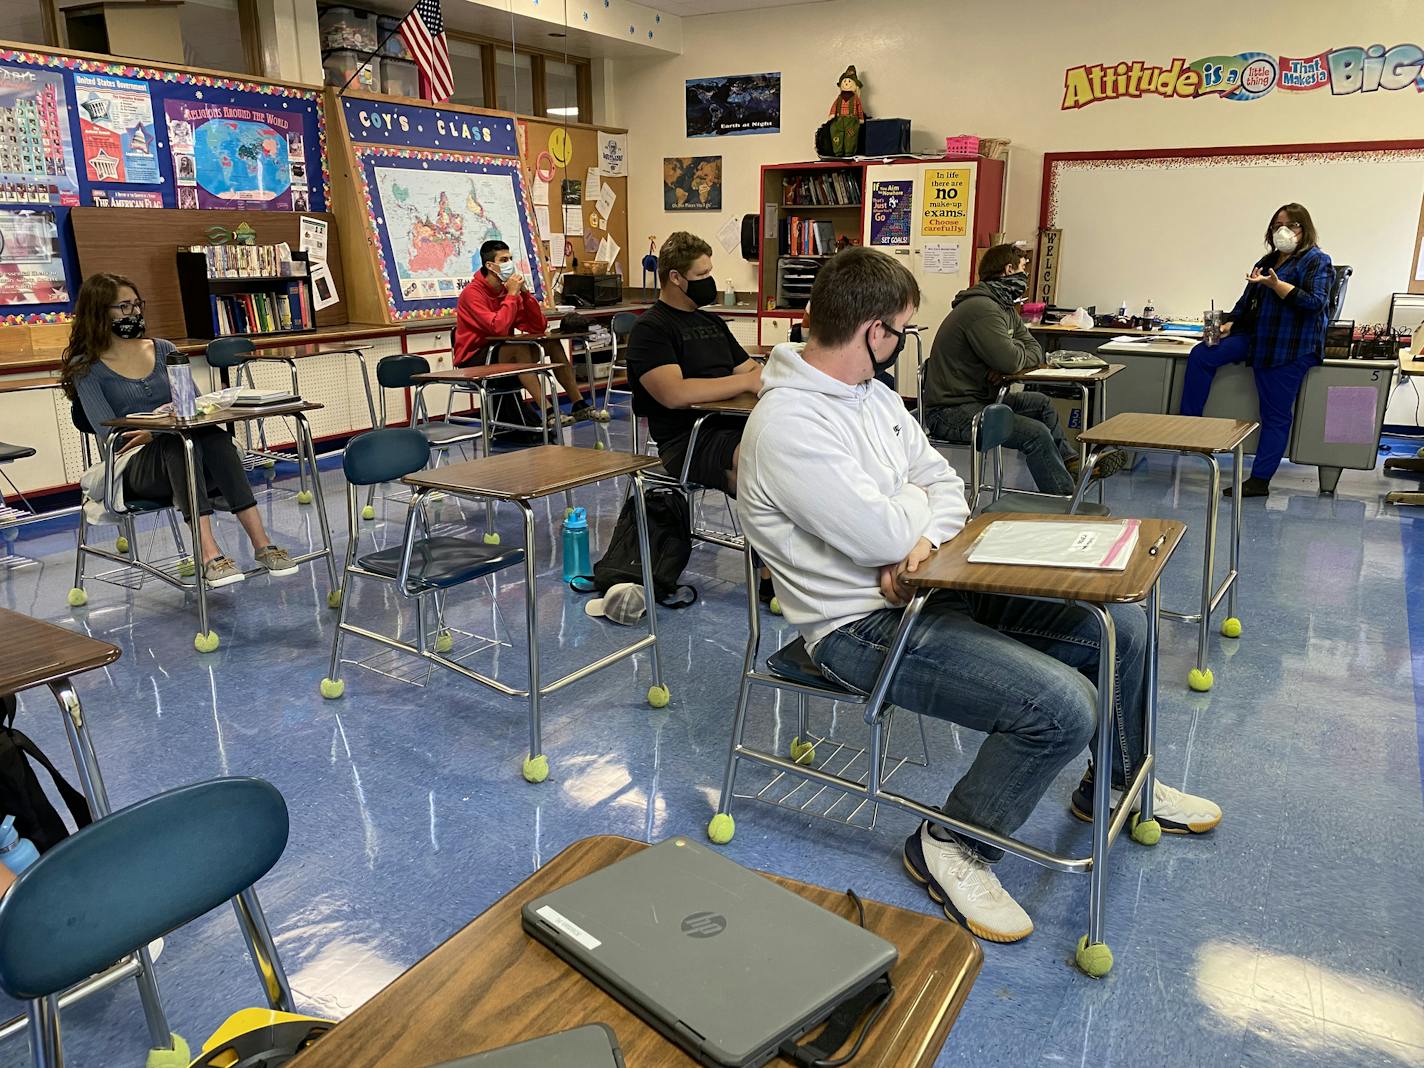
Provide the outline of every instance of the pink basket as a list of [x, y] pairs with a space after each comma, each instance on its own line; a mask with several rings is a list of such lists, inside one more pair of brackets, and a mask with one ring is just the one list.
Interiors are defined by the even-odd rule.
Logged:
[[1026, 324], [1041, 324], [1047, 305], [1043, 302], [1033, 302], [1020, 305], [1020, 316]]
[[946, 155], [956, 157], [963, 156], [972, 157], [977, 156], [979, 152], [980, 138], [973, 135], [960, 135], [946, 138]]

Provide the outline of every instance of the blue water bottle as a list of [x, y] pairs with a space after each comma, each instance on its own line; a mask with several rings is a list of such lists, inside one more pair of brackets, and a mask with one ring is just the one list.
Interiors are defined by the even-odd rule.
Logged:
[[576, 506], [569, 512], [564, 521], [562, 545], [562, 572], [564, 581], [568, 582], [579, 577], [592, 575], [592, 568], [590, 560], [589, 537], [586, 509]]
[[14, 816], [7, 816], [0, 824], [0, 860], [17, 876], [39, 859], [39, 854], [35, 846], [27, 839], [20, 837], [14, 826]]

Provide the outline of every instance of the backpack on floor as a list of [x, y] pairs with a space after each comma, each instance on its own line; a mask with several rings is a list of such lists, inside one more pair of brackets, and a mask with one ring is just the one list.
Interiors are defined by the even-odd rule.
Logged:
[[[690, 559], [692, 548], [690, 511], [686, 497], [678, 489], [649, 488], [644, 493], [655, 596], [659, 605], [669, 608], [687, 607], [698, 599], [695, 587], [680, 584], [679, 580]], [[634, 498], [630, 494], [625, 501], [606, 551], [594, 566], [593, 581], [601, 595], [620, 582], [642, 583], [642, 575]]]
[[2, 695], [0, 699], [0, 814], [15, 816], [15, 830], [23, 838], [27, 838], [41, 854], [69, 835], [67, 828], [44, 792], [29, 761], [33, 760], [46, 769], [78, 828], [82, 828], [93, 822], [85, 797], [63, 778], [48, 758], [30, 738], [12, 726], [18, 703], [13, 695]]

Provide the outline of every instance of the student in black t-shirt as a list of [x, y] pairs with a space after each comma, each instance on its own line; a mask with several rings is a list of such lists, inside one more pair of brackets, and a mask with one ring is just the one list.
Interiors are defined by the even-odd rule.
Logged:
[[[761, 366], [747, 355], [722, 319], [701, 309], [715, 300], [717, 289], [712, 273], [712, 249], [704, 240], [687, 232], [675, 232], [665, 242], [658, 253], [660, 299], [638, 319], [628, 342], [627, 358], [635, 415], [645, 417], [666, 469], [677, 476], [683, 469], [692, 428], [700, 414], [690, 408], [693, 403], [721, 400], [760, 390]], [[710, 417], [702, 424], [688, 470], [690, 481], [735, 495], [737, 455], [745, 419], [734, 417]]]

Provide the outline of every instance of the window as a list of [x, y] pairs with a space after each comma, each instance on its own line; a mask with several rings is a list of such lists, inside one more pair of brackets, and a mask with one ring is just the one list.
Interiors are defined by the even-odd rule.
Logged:
[[514, 53], [504, 49], [496, 49], [496, 106], [498, 110], [511, 111], [523, 115], [535, 115], [534, 98], [534, 82], [533, 59], [530, 53], [524, 52]]
[[545, 114], [553, 118], [581, 121], [578, 86], [578, 68], [575, 64], [547, 57], [544, 61]]
[[484, 46], [464, 39], [450, 38], [448, 42], [454, 82], [452, 102], [477, 107], [485, 107]]
[[185, 65], [221, 71], [244, 73], [254, 73], [246, 45], [240, 0], [185, 0], [179, 10]]

